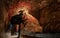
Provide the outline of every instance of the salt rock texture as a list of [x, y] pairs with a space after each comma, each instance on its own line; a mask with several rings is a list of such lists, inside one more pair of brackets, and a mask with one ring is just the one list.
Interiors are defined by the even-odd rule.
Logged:
[[[0, 14], [1, 14], [0, 17], [1, 18], [0, 21], [0, 30], [1, 32], [5, 30], [6, 27], [7, 29], [8, 20], [9, 22], [8, 16], [8, 12], [6, 11], [8, 11], [10, 6], [13, 6], [11, 9], [15, 9], [14, 8], [14, 5], [21, 1], [21, 2], [25, 1], [23, 2], [28, 2], [32, 4], [33, 8], [30, 10], [32, 10], [30, 14], [32, 14], [32, 16], [36, 17], [37, 20], [38, 18], [39, 24], [43, 27], [43, 31], [46, 32], [60, 32], [60, 1], [58, 0], [4, 0], [0, 1], [0, 11], [1, 9]], [[36, 10], [39, 10], [39, 12], [36, 12]], [[16, 5], [16, 6], [17, 6], [18, 5]], [[14, 10], [14, 11], [15, 11], [16, 10]], [[13, 12], [13, 11], [12, 10], [12, 12]], [[32, 11], [33, 11], [33, 12], [32, 13]], [[10, 17], [9, 16], [9, 18], [10, 18]]]
[[26, 14], [27, 22], [27, 23], [25, 27], [26, 31], [35, 32], [42, 32], [42, 28], [39, 23], [37, 19], [30, 14]]

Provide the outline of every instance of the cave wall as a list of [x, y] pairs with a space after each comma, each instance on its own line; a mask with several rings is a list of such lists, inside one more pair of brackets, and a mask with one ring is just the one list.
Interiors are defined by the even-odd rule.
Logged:
[[[38, 20], [40, 24], [43, 28], [44, 32], [59, 32], [60, 30], [60, 1], [58, 0], [4, 0], [3, 2], [3, 0], [0, 2], [1, 6], [0, 4], [0, 8], [1, 12], [0, 10], [1, 16], [0, 14], [1, 18], [0, 23], [1, 23], [1, 27], [4, 27], [5, 24], [8, 24], [8, 19], [9, 21], [8, 16], [8, 12], [10, 11], [14, 12], [14, 8], [15, 10], [18, 9], [14, 7], [16, 6], [17, 7], [18, 2], [27, 2], [31, 4], [32, 5], [32, 9], [30, 10], [30, 14], [31, 14], [38, 19]], [[3, 23], [4, 23], [4, 24], [3, 25]]]
[[3, 1], [0, 1], [0, 32], [2, 32], [4, 28], [4, 16], [3, 9], [4, 5]]

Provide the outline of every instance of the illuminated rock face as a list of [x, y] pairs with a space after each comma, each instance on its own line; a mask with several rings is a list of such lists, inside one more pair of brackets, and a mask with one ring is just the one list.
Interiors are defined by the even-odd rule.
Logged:
[[[52, 33], [55, 30], [56, 32], [60, 30], [60, 23], [59, 22], [60, 22], [60, 3], [59, 0], [57, 1], [56, 0], [40, 0], [40, 1], [39, 0], [31, 0], [29, 1], [29, 0], [26, 0], [27, 1], [19, 0], [19, 1], [15, 0], [14, 1], [4, 1], [3, 3], [4, 3], [4, 7], [2, 7], [2, 5], [0, 6], [1, 7], [0, 9], [5, 8], [5, 10], [3, 10], [5, 15], [4, 16], [4, 22], [6, 23], [8, 21], [8, 19], [10, 19], [14, 14], [16, 14], [18, 11], [16, 10], [21, 7], [20, 6], [21, 4], [24, 4], [25, 5], [26, 3], [19, 3], [19, 2], [27, 2], [30, 3], [32, 5], [32, 9], [31, 9], [32, 11], [30, 11], [31, 12], [30, 14], [40, 20], [38, 20], [40, 23], [41, 26], [45, 28], [44, 30], [45, 30], [45, 32], [49, 32], [50, 29]], [[31, 20], [31, 18], [29, 18], [29, 20], [35, 23], [35, 21], [34, 20]], [[36, 12], [36, 10], [40, 10]], [[31, 6], [27, 4], [28, 6]], [[5, 10], [8, 12], [5, 12]], [[1, 4], [2, 1], [0, 3]], [[55, 2], [57, 2], [56, 4]], [[54, 12], [54, 10], [56, 11]], [[32, 12], [33, 10], [34, 12]], [[2, 25], [1, 27], [3, 27]], [[9, 14], [6, 13], [9, 13]], [[48, 23], [51, 22], [51, 23]], [[57, 24], [56, 24], [57, 21]], [[7, 15], [9, 15], [7, 16]], [[55, 3], [55, 4], [54, 3]], [[20, 5], [19, 4], [20, 4]], [[23, 5], [22, 5], [23, 6]], [[30, 8], [30, 7], [29, 7]], [[17, 12], [16, 12], [17, 11]], [[1, 12], [2, 13], [2, 12]], [[6, 15], [7, 14], [7, 15]], [[9, 17], [8, 16], [9, 16]], [[8, 17], [8, 18], [7, 17]], [[3, 19], [3, 18], [2, 18]], [[6, 20], [6, 21], [5, 21]], [[55, 21], [55, 22], [54, 21]], [[53, 23], [54, 22], [54, 23]], [[47, 24], [47, 25], [46, 25]], [[58, 29], [58, 30], [57, 30]]]
[[25, 27], [26, 32], [27, 31], [34, 32], [42, 32], [42, 28], [39, 23], [37, 19], [31, 15], [30, 14], [26, 14], [27, 19], [27, 23]]
[[[26, 26], [26, 27], [28, 30], [26, 31], [29, 31], [29, 28], [31, 32], [42, 32], [42, 28], [39, 23], [37, 19], [30, 14], [29, 15], [29, 11], [30, 11], [32, 6], [28, 3], [24, 2], [20, 3], [18, 3], [17, 6], [16, 10], [15, 8], [9, 9], [8, 13], [9, 17], [10, 18], [15, 15], [18, 14], [18, 11], [23, 10], [24, 12], [22, 13], [26, 13], [26, 16], [25, 17], [26, 17], [28, 21], [26, 22], [28, 22]], [[23, 20], [24, 19], [26, 18], [23, 18]], [[12, 5], [11, 7], [13, 7]], [[33, 25], [32, 26], [32, 24], [33, 24]]]

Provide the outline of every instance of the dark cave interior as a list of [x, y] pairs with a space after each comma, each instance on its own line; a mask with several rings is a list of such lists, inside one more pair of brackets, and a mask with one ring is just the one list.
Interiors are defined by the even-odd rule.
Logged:
[[7, 25], [11, 17], [18, 12], [20, 8], [25, 6], [25, 9], [26, 7], [29, 11], [29, 15], [30, 14], [37, 19], [40, 25], [43, 29], [42, 28], [43, 32], [49, 33], [50, 32], [54, 32], [52, 33], [56, 32], [60, 32], [60, 1], [58, 0], [1, 0], [0, 3], [0, 31], [4, 31], [4, 28], [7, 28]]

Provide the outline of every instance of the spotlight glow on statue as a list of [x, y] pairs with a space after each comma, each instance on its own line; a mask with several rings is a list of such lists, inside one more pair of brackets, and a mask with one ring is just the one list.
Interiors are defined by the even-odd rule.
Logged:
[[[21, 7], [17, 10], [20, 11], [21, 10], [25, 12], [22, 12], [26, 14], [29, 13], [29, 9], [26, 7]], [[18, 12], [18, 14], [19, 14], [19, 13]]]

